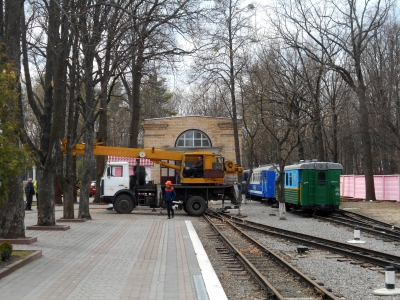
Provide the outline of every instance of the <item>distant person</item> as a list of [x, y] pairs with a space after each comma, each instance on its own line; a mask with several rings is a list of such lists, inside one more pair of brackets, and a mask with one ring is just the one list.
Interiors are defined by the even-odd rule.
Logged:
[[168, 218], [169, 219], [171, 218], [170, 216], [172, 213], [172, 219], [174, 217], [173, 202], [173, 201], [176, 197], [176, 193], [174, 189], [171, 185], [172, 184], [171, 181], [167, 181], [166, 184], [165, 192], [164, 197], [164, 203], [165, 203], [167, 208]]
[[195, 177], [201, 177], [203, 173], [203, 157], [201, 156], [199, 156], [198, 161], [192, 168], [192, 176]]
[[33, 185], [34, 186], [35, 196], [36, 194], [37, 207], [38, 209], [38, 181], [36, 180]]
[[32, 182], [32, 178], [29, 178], [27, 183], [25, 186], [26, 201], [26, 205], [25, 210], [32, 210], [31, 205], [32, 207], [33, 195], [35, 194], [34, 187]]

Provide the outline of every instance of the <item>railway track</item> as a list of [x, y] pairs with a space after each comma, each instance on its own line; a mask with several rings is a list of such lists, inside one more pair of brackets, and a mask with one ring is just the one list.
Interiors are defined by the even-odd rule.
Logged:
[[378, 237], [386, 241], [391, 241], [395, 242], [400, 243], [400, 228], [384, 222], [365, 216], [355, 213], [341, 210], [336, 213], [326, 217], [314, 216], [314, 218], [318, 218], [320, 220], [326, 221], [348, 227], [353, 228], [359, 228], [362, 232], [366, 232], [376, 237]]
[[224, 246], [218, 246], [217, 250], [221, 255], [225, 255], [223, 259], [231, 264], [231, 270], [237, 273], [237, 276], [250, 276], [255, 279], [264, 291], [266, 299], [302, 299], [306, 300], [317, 299], [338, 299], [337, 297], [313, 280], [294, 267], [285, 260], [258, 242], [242, 230], [231, 220], [213, 210], [209, 210], [204, 217], [213, 229], [217, 236], [222, 241]]
[[234, 217], [231, 217], [233, 223], [242, 228], [259, 232], [260, 233], [273, 236], [294, 242], [300, 245], [305, 245], [335, 253], [358, 261], [358, 264], [370, 268], [373, 266], [377, 266], [381, 268], [388, 266], [393, 266], [398, 272], [400, 269], [400, 257], [398, 256], [361, 247], [351, 244], [343, 243], [310, 235], [304, 234], [283, 229], [263, 224], [242, 219]]

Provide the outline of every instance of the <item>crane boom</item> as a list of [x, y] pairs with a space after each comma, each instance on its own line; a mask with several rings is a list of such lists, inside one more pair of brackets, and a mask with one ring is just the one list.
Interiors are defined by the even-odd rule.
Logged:
[[[157, 160], [164, 159], [177, 161], [181, 161], [183, 157], [184, 153], [175, 151], [168, 151], [152, 148], [151, 149], [133, 148], [119, 147], [107, 146], [101, 145], [104, 143], [95, 143], [93, 151], [93, 154], [99, 156], [108, 156], [131, 157], [138, 157], [147, 158], [151, 160]], [[79, 154], [84, 154], [86, 144], [82, 143], [74, 145], [73, 153], [74, 155]], [[61, 148], [62, 152], [67, 153], [66, 146], [67, 140], [63, 138]]]

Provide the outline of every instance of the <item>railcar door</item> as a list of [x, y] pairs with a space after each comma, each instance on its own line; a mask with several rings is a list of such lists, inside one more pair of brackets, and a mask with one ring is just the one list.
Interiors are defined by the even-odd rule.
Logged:
[[340, 170], [336, 169], [332, 169], [329, 171], [328, 178], [328, 183], [330, 183], [328, 195], [329, 195], [331, 200], [331, 204], [334, 205], [334, 209], [339, 209], [340, 203]]
[[315, 170], [315, 179], [316, 183], [315, 188], [315, 204], [318, 205], [327, 205], [331, 204], [327, 193], [328, 189], [327, 178], [328, 174], [327, 170]]
[[262, 180], [261, 178], [262, 182], [261, 181], [262, 189], [262, 196], [263, 198], [267, 198], [268, 196], [268, 186], [267, 175], [267, 171], [262, 171]]

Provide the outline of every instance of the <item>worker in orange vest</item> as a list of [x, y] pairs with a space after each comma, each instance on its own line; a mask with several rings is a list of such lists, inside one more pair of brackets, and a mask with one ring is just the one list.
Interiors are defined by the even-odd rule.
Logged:
[[164, 203], [166, 204], [168, 216], [168, 219], [170, 219], [170, 215], [172, 214], [172, 219], [174, 216], [173, 205], [173, 201], [176, 197], [176, 193], [174, 189], [171, 185], [172, 185], [171, 181], [167, 181], [166, 184], [165, 192], [164, 197]]

